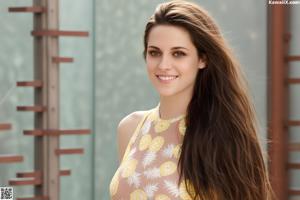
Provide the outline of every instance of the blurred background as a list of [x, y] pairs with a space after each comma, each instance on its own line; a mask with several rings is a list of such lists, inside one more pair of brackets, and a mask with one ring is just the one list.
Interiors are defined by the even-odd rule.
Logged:
[[[116, 127], [122, 118], [133, 111], [149, 109], [157, 105], [159, 98], [148, 80], [142, 55], [143, 47], [143, 33], [145, 25], [158, 3], [165, 2], [157, 0], [62, 0], [60, 4], [60, 30], [80, 30], [89, 31], [90, 38], [60, 38], [60, 55], [74, 57], [74, 64], [60, 64], [60, 124], [62, 128], [88, 128], [92, 129], [92, 134], [85, 136], [62, 136], [60, 142], [61, 147], [82, 147], [86, 150], [83, 155], [73, 155], [61, 157], [61, 166], [72, 170], [71, 176], [61, 177], [61, 199], [86, 200], [109, 199], [109, 182], [118, 166]], [[0, 1], [0, 122], [11, 122], [14, 128], [6, 133], [0, 133], [0, 154], [12, 153], [21, 154], [25, 157], [24, 162], [17, 164], [0, 164], [0, 186], [7, 186], [9, 179], [15, 176], [15, 172], [33, 169], [33, 137], [23, 136], [22, 131], [26, 129], [33, 129], [33, 114], [16, 112], [16, 105], [33, 105], [33, 89], [16, 88], [16, 81], [33, 79], [33, 37], [29, 34], [33, 28], [33, 16], [27, 13], [13, 14], [7, 11], [8, 7], [15, 6], [31, 6], [33, 1], [25, 0]], [[265, 1], [253, 0], [244, 0], [240, 1], [230, 0], [225, 1], [219, 0], [211, 1], [197, 0], [196, 2], [208, 10], [220, 26], [224, 36], [228, 41], [240, 61], [248, 80], [260, 123], [260, 132], [263, 144], [266, 150], [267, 120], [267, 86], [269, 78], [267, 64], [267, 9], [268, 5]], [[290, 104], [294, 104], [293, 108], [290, 113], [291, 118], [300, 119], [300, 109], [295, 104], [300, 101], [299, 86], [292, 86]], [[295, 21], [290, 25], [297, 37], [291, 45], [290, 50], [293, 54], [300, 53], [299, 41], [300, 30], [299, 21]], [[14, 196], [29, 196], [33, 194], [32, 186], [23, 187], [14, 187]], [[290, 66], [289, 74], [296, 77], [300, 76], [299, 62]], [[296, 187], [300, 185], [299, 172], [293, 171], [291, 186]], [[291, 132], [291, 139], [300, 141], [299, 128], [293, 128]], [[294, 5], [291, 12], [295, 19], [299, 19], [299, 9], [300, 5]], [[295, 153], [290, 159], [300, 160], [299, 155]]]

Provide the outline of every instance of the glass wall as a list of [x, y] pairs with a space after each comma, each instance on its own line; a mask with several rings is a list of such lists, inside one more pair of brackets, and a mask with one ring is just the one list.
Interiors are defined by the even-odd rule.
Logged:
[[[299, 104], [300, 100], [300, 88], [299, 83], [295, 85], [290, 85], [289, 98], [289, 116], [290, 120], [300, 120], [300, 108]], [[290, 43], [289, 55], [300, 55], [300, 45], [299, 47], [300, 39], [300, 30], [299, 21], [293, 20], [290, 25], [290, 32], [292, 33], [292, 37]], [[290, 174], [290, 181], [289, 188], [299, 188], [300, 184], [300, 173], [298, 169], [289, 170]], [[300, 78], [300, 62], [290, 62], [289, 67], [289, 78]], [[289, 143], [300, 143], [300, 127], [291, 127], [289, 130]], [[294, 5], [296, 6], [291, 6], [291, 11], [290, 9], [292, 19], [299, 19], [300, 15], [300, 9], [299, 5]], [[300, 156], [299, 151], [295, 151], [290, 153], [289, 161], [295, 163], [300, 163]], [[289, 198], [293, 200], [299, 199], [299, 195]]]
[[[17, 112], [15, 107], [23, 105], [33, 105], [33, 90], [30, 88], [16, 88], [16, 81], [33, 80], [33, 40], [30, 34], [32, 27], [32, 15], [23, 13], [15, 14], [8, 13], [8, 7], [15, 6], [30, 5], [30, 2], [22, 2], [15, 0], [10, 1], [4, 1], [0, 3], [0, 89], [0, 123], [12, 123], [12, 129], [8, 131], [0, 131], [0, 154], [16, 154], [24, 156], [24, 161], [20, 163], [0, 164], [0, 186], [8, 186], [8, 180], [16, 177], [16, 173], [25, 171], [32, 170], [33, 166], [33, 138], [30, 136], [23, 136], [23, 129], [33, 129], [33, 114], [29, 112]], [[32, 187], [28, 186], [22, 187], [15, 187], [14, 190], [15, 195], [19, 194], [31, 196], [32, 191]]]
[[71, 199], [75, 200], [88, 199], [94, 199], [93, 185], [94, 175], [94, 139], [98, 133], [93, 129], [94, 123], [94, 114], [95, 110], [94, 97], [94, 49], [94, 24], [93, 1], [76, 0], [68, 1], [60, 1], [60, 30], [89, 31], [89, 37], [60, 37], [60, 56], [74, 58], [74, 63], [60, 64], [60, 87], [60, 124], [62, 129], [92, 129], [91, 135], [86, 135], [62, 136], [60, 142], [61, 148], [84, 148], [84, 154], [74, 155], [68, 155], [62, 156], [60, 160], [62, 169], [71, 169], [71, 176], [65, 176], [61, 177], [61, 199]]

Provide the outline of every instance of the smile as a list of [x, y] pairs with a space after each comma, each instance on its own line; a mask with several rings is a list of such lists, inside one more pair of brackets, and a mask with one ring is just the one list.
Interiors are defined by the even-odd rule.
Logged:
[[165, 82], [169, 82], [176, 79], [177, 77], [178, 79], [178, 76], [168, 75], [169, 76], [163, 75], [156, 75], [157, 78], [161, 81]]

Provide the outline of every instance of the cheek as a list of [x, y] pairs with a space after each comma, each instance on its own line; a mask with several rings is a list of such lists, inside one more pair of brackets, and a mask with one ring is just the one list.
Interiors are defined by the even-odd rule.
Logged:
[[154, 59], [147, 59], [146, 61], [147, 71], [149, 72], [154, 71], [155, 67], [156, 67], [156, 63]]

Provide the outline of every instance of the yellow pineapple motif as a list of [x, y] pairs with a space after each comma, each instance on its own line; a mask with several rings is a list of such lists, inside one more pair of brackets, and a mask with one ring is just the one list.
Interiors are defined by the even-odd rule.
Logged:
[[136, 167], [138, 163], [139, 162], [135, 159], [130, 159], [132, 160], [127, 160], [124, 164], [122, 168], [123, 169], [122, 173], [122, 177], [125, 178], [130, 177], [135, 171]]
[[165, 120], [157, 120], [155, 125], [154, 129], [156, 133], [160, 133], [168, 129], [171, 123], [169, 122], [171, 121]]
[[156, 152], [160, 150], [164, 143], [164, 138], [162, 136], [158, 136], [154, 138], [151, 143], [149, 147], [149, 151]]
[[148, 148], [151, 143], [152, 139], [151, 135], [150, 134], [146, 134], [143, 136], [142, 137], [139, 144], [139, 150], [142, 151]]
[[114, 196], [116, 193], [118, 189], [119, 182], [118, 175], [119, 177], [119, 173], [117, 171], [113, 178], [110, 184], [110, 192], [111, 196]]
[[[193, 199], [189, 194], [187, 191], [186, 186], [185, 188], [185, 183], [183, 180], [180, 184], [179, 191], [180, 189], [180, 195], [181, 199], [186, 200], [191, 200]], [[195, 195], [195, 191], [194, 191], [193, 187], [189, 181], [187, 181], [187, 187], [190, 188], [191, 195], [193, 196]]]
[[179, 131], [182, 136], [184, 136], [186, 129], [185, 119], [184, 118], [180, 120], [179, 125]]
[[134, 191], [130, 194], [130, 200], [147, 200], [147, 196], [145, 192], [142, 190], [138, 189]]
[[156, 112], [151, 112], [151, 113], [148, 117], [148, 118], [150, 121], [154, 121], [158, 119], [158, 116]]
[[173, 156], [177, 159], [179, 159], [180, 154], [181, 150], [181, 145], [179, 144], [175, 146], [173, 150]]
[[160, 167], [160, 175], [163, 176], [167, 176], [172, 174], [176, 171], [177, 167], [177, 165], [173, 162], [171, 161], [167, 161], [163, 163]]
[[163, 194], [159, 194], [155, 196], [155, 200], [171, 200], [169, 197]]

